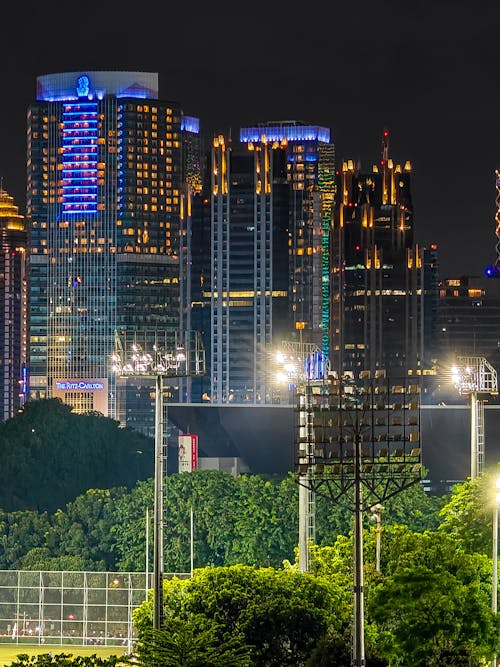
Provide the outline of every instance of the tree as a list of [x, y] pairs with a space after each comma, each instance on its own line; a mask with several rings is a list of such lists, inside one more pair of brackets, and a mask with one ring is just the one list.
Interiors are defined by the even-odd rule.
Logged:
[[72, 413], [71, 408], [58, 399], [45, 399], [27, 403], [22, 413], [0, 425], [0, 453], [2, 460], [0, 471], [0, 507], [8, 511], [28, 509], [53, 512], [91, 488], [109, 488], [115, 486], [132, 487], [138, 479], [144, 479], [151, 476], [153, 465], [153, 441], [130, 429], [121, 429], [118, 422], [98, 414], [81, 415]]
[[[340, 634], [349, 626], [350, 609], [343, 606], [346, 594], [326, 579], [290, 570], [275, 570], [271, 568], [254, 568], [247, 566], [206, 568], [196, 571], [193, 579], [165, 581], [164, 591], [165, 629], [175, 619], [204, 618], [222, 628], [231, 636], [241, 635], [244, 645], [252, 647], [251, 652], [252, 665], [274, 667], [296, 666], [304, 663], [317, 643], [331, 627]], [[148, 600], [134, 614], [134, 621], [140, 636], [151, 625], [152, 601]]]
[[413, 533], [400, 527], [398, 537], [390, 543], [384, 575], [379, 583], [368, 588], [367, 603], [367, 620], [376, 624], [378, 636], [376, 642], [381, 654], [390, 660], [393, 665], [401, 664], [407, 667], [432, 667], [436, 665], [459, 663], [443, 663], [443, 655], [456, 655], [467, 656], [469, 666], [482, 665], [486, 659], [491, 659], [498, 636], [497, 621], [491, 611], [491, 563], [485, 556], [465, 553], [451, 536], [435, 532]]
[[490, 467], [475, 479], [453, 486], [451, 496], [440, 512], [441, 521], [439, 530], [454, 537], [458, 546], [470, 553], [476, 552], [491, 555], [492, 543], [492, 521], [496, 489], [495, 482], [500, 473], [500, 465]]
[[183, 620], [176, 618], [170, 619], [168, 625], [162, 630], [146, 629], [136, 645], [137, 664], [146, 666], [155, 665], [167, 665], [171, 667], [246, 667], [250, 665], [250, 648], [246, 646], [242, 635], [230, 635], [220, 626], [201, 616], [193, 617]]

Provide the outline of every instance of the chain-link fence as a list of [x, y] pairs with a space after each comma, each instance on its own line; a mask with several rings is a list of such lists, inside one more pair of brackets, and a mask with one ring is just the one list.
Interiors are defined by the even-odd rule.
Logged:
[[[147, 597], [148, 588], [152, 588], [152, 577], [144, 572], [96, 572], [0, 570], [0, 643], [21, 644], [123, 646], [125, 650], [130, 648], [135, 637], [131, 614]], [[178, 574], [182, 578], [190, 575]]]

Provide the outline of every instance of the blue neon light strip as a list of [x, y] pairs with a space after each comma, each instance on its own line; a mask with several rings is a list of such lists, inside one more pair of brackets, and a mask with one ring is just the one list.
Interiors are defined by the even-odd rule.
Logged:
[[72, 103], [68, 103], [63, 106], [63, 131], [62, 143], [63, 147], [62, 168], [63, 186], [62, 209], [64, 214], [72, 215], [85, 214], [93, 214], [97, 213], [98, 193], [97, 175], [98, 153], [98, 104], [94, 102], [83, 102], [79, 100]]
[[189, 116], [183, 116], [181, 119], [181, 131], [185, 131], [190, 132], [195, 134], [199, 134], [200, 130], [200, 119], [195, 117]]
[[243, 143], [260, 143], [264, 135], [268, 142], [281, 141], [285, 140], [290, 141], [319, 141], [325, 143], [330, 143], [330, 129], [318, 126], [300, 125], [279, 125], [275, 126], [249, 127], [240, 129], [240, 141]]

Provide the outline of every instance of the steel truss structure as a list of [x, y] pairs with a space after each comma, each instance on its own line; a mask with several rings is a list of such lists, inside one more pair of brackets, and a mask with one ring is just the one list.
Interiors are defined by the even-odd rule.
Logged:
[[420, 480], [422, 473], [420, 422], [420, 383], [417, 375], [400, 378], [389, 377], [382, 368], [373, 372], [362, 370], [356, 378], [352, 372], [347, 372], [340, 378], [333, 372], [329, 372], [325, 382], [305, 383], [298, 395], [298, 428], [296, 470], [301, 483], [335, 503], [343, 502], [350, 505], [355, 514], [354, 549], [354, 577], [353, 665], [360, 667], [364, 666], [364, 591], [363, 568], [363, 489], [367, 492], [367, 507], [383, 502]]

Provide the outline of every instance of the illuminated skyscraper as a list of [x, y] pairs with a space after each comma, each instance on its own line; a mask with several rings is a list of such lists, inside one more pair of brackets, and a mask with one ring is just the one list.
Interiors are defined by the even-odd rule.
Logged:
[[438, 265], [424, 257], [424, 251], [414, 242], [413, 213], [410, 184], [411, 163], [395, 164], [389, 156], [388, 146], [389, 132], [384, 131], [380, 158], [369, 173], [360, 171], [352, 160], [344, 161], [337, 176], [337, 191], [332, 238], [332, 284], [331, 355], [332, 367], [337, 371], [384, 368], [397, 373], [418, 372], [423, 363], [424, 349], [424, 265]]
[[210, 397], [215, 403], [234, 402], [265, 403], [273, 400], [273, 374], [269, 363], [272, 347], [278, 347], [283, 340], [299, 339], [299, 330], [304, 342], [313, 342], [328, 355], [329, 289], [329, 234], [335, 182], [334, 151], [329, 129], [294, 121], [264, 123], [240, 130], [240, 143], [233, 143], [223, 136], [215, 137], [212, 151], [211, 214], [211, 269], [210, 273], [211, 325], [210, 361], [212, 383]]
[[159, 100], [157, 73], [143, 72], [95, 71], [51, 74], [38, 77], [36, 101], [28, 109], [27, 215], [30, 228], [29, 276], [31, 289], [29, 370], [31, 398], [58, 396], [79, 411], [97, 410], [107, 415], [116, 415], [116, 394], [109, 364], [116, 330], [154, 329], [177, 330], [180, 324], [181, 278], [185, 269], [180, 265], [185, 255], [186, 195], [198, 182], [196, 152], [199, 121], [184, 115], [178, 103]]
[[0, 224], [1, 244], [0, 267], [0, 305], [1, 309], [0, 322], [0, 378], [2, 390], [1, 421], [11, 418], [24, 403], [27, 385], [26, 381], [27, 309], [26, 259], [27, 235], [24, 218], [18, 212], [18, 207], [14, 205], [12, 196], [0, 188]]

